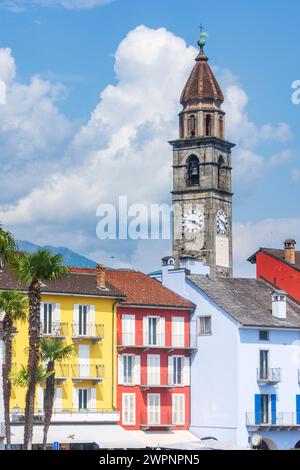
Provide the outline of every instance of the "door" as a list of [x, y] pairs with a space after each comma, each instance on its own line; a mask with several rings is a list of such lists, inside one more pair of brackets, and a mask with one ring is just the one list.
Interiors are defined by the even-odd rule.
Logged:
[[158, 318], [149, 317], [148, 320], [148, 344], [149, 346], [154, 345], [158, 345]]
[[262, 380], [266, 380], [268, 379], [269, 371], [269, 351], [267, 350], [260, 350], [260, 379]]
[[184, 358], [179, 356], [173, 356], [173, 371], [172, 384], [175, 385], [183, 385], [183, 376], [184, 362]]
[[184, 339], [184, 318], [182, 317], [173, 317], [172, 320], [172, 346], [179, 347], [184, 347], [185, 343]]
[[123, 315], [122, 318], [122, 344], [127, 346], [130, 345], [135, 345], [135, 315]]
[[122, 396], [122, 421], [123, 425], [135, 425], [136, 419], [136, 402], [135, 393], [123, 393]]
[[147, 384], [150, 385], [160, 385], [160, 355], [150, 355], [150, 353], [147, 357]]
[[43, 334], [48, 335], [52, 334], [52, 329], [54, 305], [53, 304], [49, 304], [45, 303], [43, 305]]
[[160, 425], [160, 394], [148, 394], [147, 399], [147, 417], [148, 423], [146, 424], [153, 425]]
[[172, 424], [177, 425], [181, 425], [182, 427], [185, 423], [185, 395], [183, 394], [173, 394], [172, 397]]
[[268, 394], [261, 394], [261, 423], [264, 424], [268, 424], [270, 421], [270, 414], [269, 410], [270, 402], [269, 398], [270, 398]]
[[124, 355], [123, 358], [124, 361], [123, 366], [123, 375], [124, 373], [123, 379], [123, 383], [129, 385], [134, 383], [134, 378], [133, 374], [134, 368], [134, 356], [132, 355]]
[[79, 327], [78, 325], [79, 331], [79, 336], [87, 336], [88, 334], [88, 306], [86, 305], [80, 305], [79, 308]]
[[86, 411], [88, 410], [89, 396], [89, 390], [87, 389], [79, 389], [78, 392], [78, 405], [79, 411]]
[[79, 372], [78, 376], [84, 378], [84, 377], [88, 377], [90, 376], [89, 357], [89, 346], [87, 345], [79, 345], [78, 354], [78, 366]]

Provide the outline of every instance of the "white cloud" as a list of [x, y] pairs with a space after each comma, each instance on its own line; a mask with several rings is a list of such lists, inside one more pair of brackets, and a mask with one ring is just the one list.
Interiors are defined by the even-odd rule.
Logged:
[[69, 9], [80, 10], [89, 9], [109, 3], [115, 0], [4, 0], [0, 6], [2, 8], [9, 10], [16, 13], [19, 13], [24, 11], [31, 6], [38, 6], [45, 7], [60, 6]]
[[269, 166], [273, 167], [274, 166], [279, 166], [284, 164], [292, 160], [293, 156], [293, 152], [289, 149], [286, 149], [274, 155], [270, 158], [268, 162]]
[[293, 169], [292, 172], [292, 179], [295, 183], [296, 182], [300, 181], [300, 170], [298, 169]]

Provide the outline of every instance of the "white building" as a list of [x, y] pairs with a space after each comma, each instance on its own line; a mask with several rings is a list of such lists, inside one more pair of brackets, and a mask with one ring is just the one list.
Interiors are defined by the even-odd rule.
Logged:
[[261, 281], [254, 279], [230, 278], [210, 278], [207, 273], [207, 268], [197, 261], [185, 259], [180, 269], [174, 269], [171, 258], [164, 258], [162, 271], [151, 274], [167, 287], [191, 301], [197, 306], [191, 320], [191, 335], [197, 335], [197, 349], [191, 358], [191, 431], [200, 438], [209, 437], [246, 447], [252, 446], [251, 438], [255, 435], [261, 447], [288, 449], [300, 446], [300, 374], [300, 306], [294, 302], [281, 291], [274, 293], [272, 287]]
[[4, 358], [4, 348], [3, 335], [2, 322], [0, 322], [0, 450], [4, 450], [5, 442], [5, 437], [4, 416], [4, 412], [3, 393], [3, 380], [2, 369]]

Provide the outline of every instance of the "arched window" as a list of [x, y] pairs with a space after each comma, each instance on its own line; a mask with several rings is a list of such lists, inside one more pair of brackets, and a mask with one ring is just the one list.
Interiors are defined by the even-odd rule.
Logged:
[[187, 182], [189, 186], [192, 186], [199, 185], [199, 162], [198, 158], [194, 155], [193, 155], [189, 157], [187, 167]]
[[179, 130], [180, 138], [183, 138], [184, 136], [184, 123], [183, 114], [180, 114], [179, 121]]
[[221, 178], [222, 167], [224, 164], [224, 159], [222, 155], [220, 155], [218, 159], [217, 166], [218, 164], [218, 189], [220, 189], [222, 184], [220, 183], [222, 183]]
[[205, 120], [205, 132], [206, 136], [210, 136], [211, 134], [211, 115], [207, 114]]
[[195, 115], [191, 115], [189, 118], [188, 122], [189, 126], [189, 134], [191, 137], [195, 136], [196, 132], [196, 120]]
[[220, 116], [219, 121], [219, 138], [223, 139], [224, 137], [224, 123], [223, 118], [224, 117]]

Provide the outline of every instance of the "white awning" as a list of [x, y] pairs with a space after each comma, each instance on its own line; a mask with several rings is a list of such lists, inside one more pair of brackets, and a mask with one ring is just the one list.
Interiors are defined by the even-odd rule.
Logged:
[[[118, 425], [100, 424], [74, 424], [70, 425], [60, 424], [54, 424], [50, 426], [48, 434], [48, 443], [58, 442], [62, 444], [83, 443], [94, 443], [98, 444], [100, 448], [139, 448], [143, 447], [141, 442], [134, 438], [131, 431], [127, 431]], [[23, 444], [23, 439], [24, 427], [21, 425], [11, 425], [12, 439], [12, 444]], [[35, 425], [33, 433], [33, 444], [41, 444], [43, 440], [43, 425]]]
[[183, 431], [173, 431], [128, 431], [135, 439], [140, 441], [143, 445], [143, 447], [165, 447], [169, 445], [174, 445], [186, 443], [198, 442], [200, 440], [190, 432], [182, 430]]

